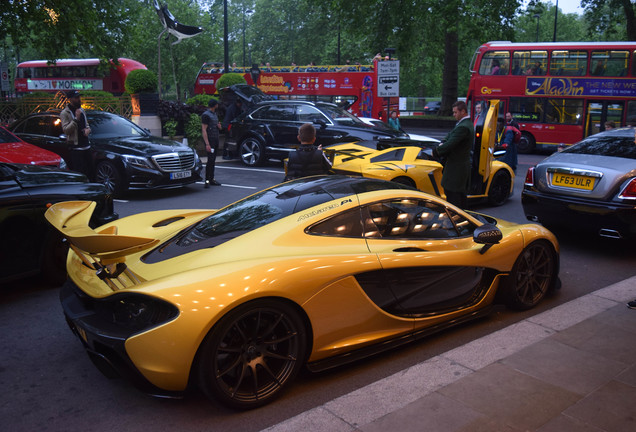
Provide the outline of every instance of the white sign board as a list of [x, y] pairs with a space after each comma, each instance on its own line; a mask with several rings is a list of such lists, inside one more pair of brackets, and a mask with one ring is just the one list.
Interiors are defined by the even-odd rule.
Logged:
[[8, 65], [5, 63], [3, 61], [0, 65], [1, 83], [1, 91], [6, 92], [10, 91], [11, 90], [11, 86], [9, 78]]
[[399, 97], [399, 60], [388, 60], [386, 61], [379, 61], [376, 63], [377, 67], [377, 97]]

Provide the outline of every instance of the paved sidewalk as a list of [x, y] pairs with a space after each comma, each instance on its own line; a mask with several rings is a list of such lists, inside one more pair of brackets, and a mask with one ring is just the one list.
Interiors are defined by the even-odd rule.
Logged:
[[636, 311], [626, 307], [625, 303], [636, 298], [636, 276], [564, 304], [418, 364], [264, 430], [268, 432], [310, 431], [315, 432], [344, 432], [348, 431], [379, 432], [437, 431], [488, 432], [510, 431], [573, 432], [615, 432], [636, 430]]

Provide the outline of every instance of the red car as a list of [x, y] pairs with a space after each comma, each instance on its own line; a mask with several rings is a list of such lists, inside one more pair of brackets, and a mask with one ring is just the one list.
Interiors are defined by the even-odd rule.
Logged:
[[66, 165], [65, 161], [57, 154], [28, 143], [24, 141], [4, 128], [0, 126], [0, 162], [24, 164], [31, 165], [52, 166], [64, 169]]

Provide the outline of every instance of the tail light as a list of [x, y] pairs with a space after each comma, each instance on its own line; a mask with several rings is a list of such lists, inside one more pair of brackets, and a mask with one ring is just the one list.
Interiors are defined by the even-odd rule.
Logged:
[[534, 186], [534, 173], [535, 167], [530, 167], [527, 172], [524, 184], [525, 186], [532, 187]]
[[230, 123], [227, 128], [227, 130], [228, 134], [229, 134], [232, 128], [232, 124]]
[[636, 199], [636, 178], [632, 178], [629, 182], [623, 189], [620, 193], [618, 197], [622, 199], [632, 199], [630, 200]]

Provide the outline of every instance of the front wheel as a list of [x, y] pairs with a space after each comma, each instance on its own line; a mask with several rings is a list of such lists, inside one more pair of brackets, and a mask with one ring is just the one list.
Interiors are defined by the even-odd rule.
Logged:
[[509, 276], [504, 280], [501, 288], [504, 301], [509, 308], [519, 310], [527, 310], [533, 307], [543, 299], [550, 288], [554, 286], [557, 268], [556, 254], [550, 244], [544, 241], [535, 241], [523, 250], [517, 259]]
[[249, 137], [242, 141], [239, 147], [239, 151], [241, 159], [245, 165], [250, 166], [258, 166], [262, 165], [265, 159], [265, 148], [263, 144], [257, 139], [253, 137]]
[[123, 176], [115, 165], [109, 161], [102, 161], [97, 165], [95, 174], [96, 182], [104, 184], [110, 193], [116, 196], [122, 195], [127, 189]]
[[530, 154], [535, 150], [536, 146], [536, 141], [534, 137], [530, 133], [523, 131], [520, 139], [517, 145], [517, 149], [518, 153], [525, 154]]
[[199, 378], [199, 385], [208, 398], [215, 399], [232, 408], [243, 409], [251, 409], [268, 403], [279, 395], [294, 378], [304, 363], [307, 346], [305, 325], [296, 310], [288, 304], [272, 300], [257, 300], [241, 306], [227, 314], [211, 331], [202, 344], [198, 366]]
[[491, 205], [496, 206], [501, 206], [506, 202], [510, 194], [512, 180], [510, 174], [506, 170], [502, 169], [495, 173], [491, 182], [488, 192], [488, 200]]

